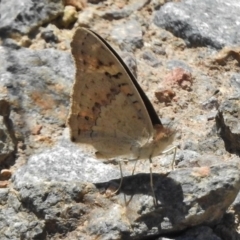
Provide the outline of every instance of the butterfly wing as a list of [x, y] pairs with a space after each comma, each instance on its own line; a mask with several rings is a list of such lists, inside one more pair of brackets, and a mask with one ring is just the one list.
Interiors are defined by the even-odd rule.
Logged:
[[138, 148], [146, 144], [153, 135], [153, 123], [161, 124], [157, 115], [150, 102], [136, 81], [134, 77], [117, 54], [102, 38], [95, 33], [85, 28], [79, 28], [74, 35], [71, 45], [76, 68], [76, 76], [72, 94], [71, 109], [68, 120], [72, 142], [88, 143], [93, 145], [100, 153], [106, 157], [113, 157], [121, 155], [129, 155], [134, 147]]

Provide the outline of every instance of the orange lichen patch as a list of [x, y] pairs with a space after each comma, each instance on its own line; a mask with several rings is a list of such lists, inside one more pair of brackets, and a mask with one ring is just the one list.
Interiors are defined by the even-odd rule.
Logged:
[[54, 143], [52, 138], [48, 136], [37, 136], [36, 138], [35, 136], [35, 140], [34, 138], [35, 142], [47, 143], [45, 144], [49, 145], [52, 145]]
[[37, 125], [35, 126], [31, 129], [31, 133], [34, 135], [39, 135], [41, 131], [42, 127], [42, 125]]
[[160, 103], [164, 103], [166, 104], [171, 102], [172, 100], [176, 95], [174, 91], [170, 90], [162, 90], [164, 91], [159, 91], [155, 92], [155, 95]]
[[204, 167], [194, 168], [192, 174], [190, 175], [197, 177], [206, 177], [210, 175], [211, 171], [209, 167], [205, 166]]
[[30, 96], [35, 104], [39, 107], [45, 110], [50, 109], [51, 109], [56, 105], [54, 100], [51, 96], [46, 94], [45, 92], [33, 91], [30, 95]]
[[68, 112], [68, 108], [67, 110], [65, 106], [59, 106], [59, 109], [57, 113], [56, 114], [57, 119], [62, 120], [64, 122], [65, 122]]
[[226, 47], [224, 48], [214, 57], [214, 61], [219, 64], [222, 65], [226, 65], [227, 61], [231, 59], [233, 59], [237, 60], [238, 63], [240, 63], [240, 47]]
[[186, 90], [190, 90], [192, 85], [193, 81], [191, 73], [188, 72], [181, 68], [175, 68], [171, 73], [167, 75], [164, 81], [165, 82], [169, 85], [173, 85], [177, 83], [181, 88]]
[[0, 181], [0, 188], [6, 188], [8, 186], [9, 182], [7, 181]]
[[49, 89], [55, 90], [54, 91], [59, 93], [59, 94], [63, 92], [63, 91], [66, 87], [62, 84], [54, 84], [56, 85], [49, 86]]

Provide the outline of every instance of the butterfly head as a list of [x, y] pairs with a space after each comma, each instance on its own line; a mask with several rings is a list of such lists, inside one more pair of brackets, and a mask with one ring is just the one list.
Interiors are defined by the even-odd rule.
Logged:
[[174, 139], [176, 133], [173, 129], [165, 127], [162, 126], [164, 125], [155, 124], [157, 125], [154, 125], [155, 134], [154, 135], [151, 144], [153, 148], [152, 157], [155, 156], [159, 155], [171, 145]]

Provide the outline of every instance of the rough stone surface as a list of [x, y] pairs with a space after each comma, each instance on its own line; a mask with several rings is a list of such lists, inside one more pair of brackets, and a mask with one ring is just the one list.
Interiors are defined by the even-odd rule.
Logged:
[[121, 6], [121, 4], [120, 2], [120, 6], [114, 6], [109, 9], [108, 9], [101, 14], [102, 17], [106, 19], [112, 20], [113, 19], [118, 19], [125, 18], [129, 16], [136, 11], [140, 10], [151, 1], [147, 0], [142, 0], [136, 1], [132, 0], [125, 6]]
[[49, 22], [56, 18], [62, 14], [63, 8], [62, 1], [49, 1], [45, 0], [41, 1], [21, 0], [12, 1], [5, 0], [1, 1], [0, 16], [0, 36], [12, 36], [15, 34], [27, 34], [34, 30], [41, 25]]
[[130, 21], [122, 25], [119, 25], [114, 28], [111, 34], [112, 39], [114, 39], [117, 43], [117, 44], [121, 46], [122, 50], [129, 51], [131, 51], [137, 48], [141, 48], [143, 44], [142, 37], [142, 32], [140, 24], [137, 21], [133, 20], [134, 21]]
[[4, 117], [0, 116], [0, 164], [3, 164], [7, 159], [10, 161], [15, 157], [13, 156], [16, 148], [16, 142], [15, 140], [12, 126], [11, 121], [8, 117]]
[[240, 9], [240, 2], [235, 0], [222, 1], [216, 0], [210, 1], [204, 0], [199, 2], [198, 0], [187, 0], [185, 1], [167, 3], [156, 12], [154, 19], [154, 23], [158, 26], [166, 29], [170, 31], [175, 35], [184, 39], [189, 46], [210, 46], [219, 49], [227, 45], [239, 45], [240, 40], [239, 29], [239, 23], [240, 17], [238, 13]]
[[[18, 51], [14, 51], [9, 48], [1, 48], [0, 73], [2, 77], [0, 88], [7, 93], [9, 102], [13, 110], [10, 115], [14, 120], [14, 128], [17, 139], [24, 142], [24, 144], [33, 146], [29, 150], [37, 149], [40, 145], [44, 144], [48, 145], [55, 141], [56, 136], [62, 132], [61, 128], [51, 136], [47, 132], [54, 128], [65, 124], [65, 120], [67, 116], [68, 111], [67, 107], [69, 103], [69, 94], [74, 73], [72, 60], [69, 53], [60, 52], [53, 49], [48, 49], [41, 51], [30, 50], [22, 48]], [[40, 134], [31, 133], [37, 126], [45, 124]]]
[[[64, 151], [58, 151], [62, 155], [61, 159], [53, 152], [48, 152], [48, 158], [39, 155], [38, 161], [30, 160], [28, 164], [17, 172], [14, 177], [14, 181], [16, 188], [20, 190], [21, 201], [38, 215], [47, 221], [47, 217], [56, 221], [57, 212], [60, 217], [57, 221], [60, 224], [65, 211], [66, 205], [70, 205], [73, 209], [81, 207], [85, 209], [81, 218], [85, 219], [86, 223], [81, 228], [80, 233], [85, 234], [92, 236], [101, 236], [100, 239], [127, 239], [131, 237], [137, 238], [184, 230], [188, 226], [215, 224], [219, 221], [228, 207], [234, 200], [238, 192], [240, 185], [240, 176], [237, 165], [221, 165], [189, 169], [182, 169], [174, 171], [166, 175], [155, 173], [153, 178], [156, 197], [160, 206], [154, 207], [149, 184], [149, 174], [140, 174], [124, 177], [123, 184], [119, 195], [111, 197], [107, 200], [103, 195], [97, 193], [97, 189], [90, 185], [88, 191], [86, 184], [78, 186], [76, 182], [73, 185], [73, 178], [80, 182], [90, 182], [94, 183], [96, 187], [102, 191], [110, 187], [109, 182], [101, 183], [104, 179], [99, 170], [102, 171], [101, 163], [92, 164], [90, 158], [88, 162], [78, 159], [78, 164], [73, 165], [71, 161], [67, 161], [69, 166], [73, 166], [74, 170], [69, 167], [63, 170], [63, 174], [60, 173], [60, 166], [66, 165], [64, 153], [69, 156], [70, 152]], [[89, 205], [92, 200], [99, 203], [102, 208], [96, 207], [89, 209]], [[75, 195], [74, 199], [68, 199], [67, 194], [74, 190]], [[108, 170], [104, 169], [104, 173], [106, 173], [111, 181], [110, 171], [111, 165]], [[75, 219], [71, 226], [73, 232], [77, 228]], [[42, 194], [46, 194], [49, 191], [47, 199], [43, 199]], [[107, 209], [103, 207], [105, 204], [109, 205]], [[76, 212], [74, 218], [80, 217]], [[123, 201], [126, 197], [127, 205]], [[36, 164], [41, 160], [41, 164]], [[120, 179], [116, 180], [119, 184]], [[39, 191], [42, 191], [39, 197]]]
[[[198, 1], [194, 0], [176, 1], [95, 1], [25, 1], [1, 1], [0, 14], [0, 114], [4, 123], [4, 132], [14, 140], [15, 153], [10, 161], [4, 160], [0, 165], [0, 239], [101, 239], [179, 239], [184, 240], [195, 239], [232, 240], [239, 239], [239, 145], [239, 76], [240, 48], [236, 46], [239, 42], [239, 0]], [[71, 144], [66, 123], [74, 74], [74, 67], [70, 52], [70, 43], [74, 32], [78, 26], [87, 26], [103, 37], [119, 54], [137, 77], [139, 83], [153, 104], [163, 124], [177, 131], [174, 143], [177, 147], [175, 162], [175, 170], [170, 169], [174, 153], [169, 152], [153, 159], [153, 184], [158, 203], [155, 207], [150, 186], [149, 161], [137, 161], [135, 169], [135, 175], [131, 176], [135, 162], [122, 163], [124, 177], [123, 185], [118, 194], [111, 195], [118, 187], [121, 179], [118, 165], [113, 161], [96, 159], [91, 148]]]

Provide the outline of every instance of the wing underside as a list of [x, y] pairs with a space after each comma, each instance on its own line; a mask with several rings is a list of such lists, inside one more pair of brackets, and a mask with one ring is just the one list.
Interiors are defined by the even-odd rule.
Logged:
[[117, 155], [123, 151], [131, 151], [133, 146], [141, 146], [147, 143], [153, 135], [153, 128], [152, 123], [145, 105], [140, 95], [124, 65], [118, 59], [115, 54], [103, 40], [91, 31], [80, 27], [76, 32], [71, 43], [73, 56], [75, 61], [76, 71], [76, 76], [72, 94], [71, 109], [68, 120], [72, 140], [81, 143], [87, 143], [91, 144], [100, 152], [112, 151], [110, 141], [114, 146], [118, 146], [119, 151], [115, 151]]

